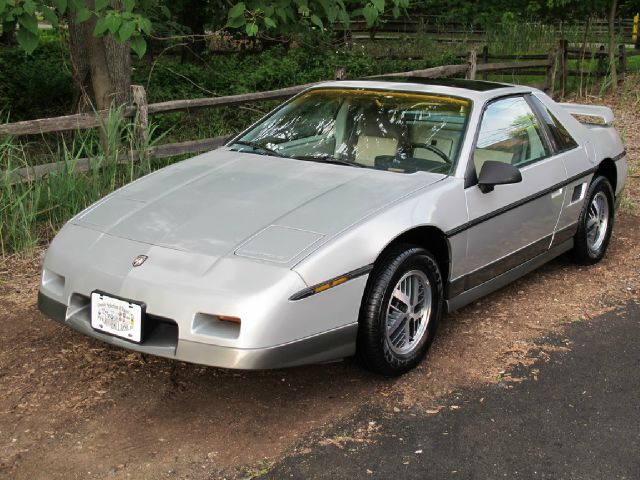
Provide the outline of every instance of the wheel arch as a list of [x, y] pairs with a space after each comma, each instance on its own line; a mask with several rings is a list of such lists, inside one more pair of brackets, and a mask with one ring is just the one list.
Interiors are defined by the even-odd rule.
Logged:
[[406, 244], [415, 245], [429, 250], [435, 257], [443, 279], [444, 284], [448, 283], [451, 261], [451, 247], [448, 239], [442, 230], [435, 226], [431, 225], [421, 225], [409, 229], [396, 236], [386, 245], [378, 255], [374, 263], [374, 269], [384, 258], [388, 251], [400, 244]]
[[610, 158], [606, 158], [600, 162], [594, 176], [604, 176], [610, 183], [614, 193], [614, 196], [617, 189], [617, 169], [614, 161]]

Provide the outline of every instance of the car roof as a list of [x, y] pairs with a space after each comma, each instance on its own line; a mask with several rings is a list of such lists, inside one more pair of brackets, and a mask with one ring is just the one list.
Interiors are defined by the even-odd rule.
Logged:
[[435, 79], [401, 76], [386, 76], [360, 80], [348, 80], [325, 82], [316, 85], [311, 88], [356, 88], [398, 91], [406, 91], [456, 96], [469, 99], [473, 101], [483, 102], [492, 98], [511, 94], [533, 92], [535, 88], [501, 83], [476, 80], [454, 79]]

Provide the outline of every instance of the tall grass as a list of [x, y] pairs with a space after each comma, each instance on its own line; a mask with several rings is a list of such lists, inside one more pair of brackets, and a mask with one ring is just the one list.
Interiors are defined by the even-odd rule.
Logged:
[[[50, 154], [51, 162], [59, 162], [58, 167], [44, 177], [16, 183], [17, 172], [23, 172], [30, 167], [26, 146], [15, 139], [7, 138], [0, 141], [0, 255], [5, 256], [14, 252], [28, 252], [44, 241], [48, 240], [71, 217], [106, 194], [150, 171], [152, 167], [140, 152], [137, 158], [130, 158], [129, 151], [143, 152], [150, 145], [140, 145], [133, 124], [123, 121], [118, 109], [113, 108], [100, 128], [100, 135], [78, 132], [70, 143], [63, 142]], [[89, 151], [89, 157], [81, 159]]]

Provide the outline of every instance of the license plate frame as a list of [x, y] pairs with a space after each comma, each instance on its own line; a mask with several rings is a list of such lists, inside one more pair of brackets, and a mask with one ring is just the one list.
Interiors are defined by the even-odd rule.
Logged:
[[[93, 330], [105, 334], [133, 343], [140, 344], [144, 339], [144, 331], [146, 316], [146, 306], [144, 302], [140, 302], [110, 294], [99, 290], [96, 290], [91, 293], [91, 300], [90, 323]], [[126, 328], [128, 322], [131, 328]]]

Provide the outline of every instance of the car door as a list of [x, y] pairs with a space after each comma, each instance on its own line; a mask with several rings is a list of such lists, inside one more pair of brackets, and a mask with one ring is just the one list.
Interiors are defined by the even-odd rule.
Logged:
[[[467, 229], [467, 255], [463, 289], [468, 290], [546, 251], [549, 247], [562, 208], [565, 192], [561, 187], [553, 188], [566, 180], [566, 170], [562, 161], [553, 154], [552, 146], [546, 131], [527, 97], [520, 95], [500, 98], [492, 101], [485, 106], [469, 166], [465, 192], [469, 221], [463, 228]], [[522, 181], [514, 184], [498, 185], [491, 192], [483, 193], [477, 185], [477, 178], [483, 165], [488, 159], [512, 164], [521, 171]]]

